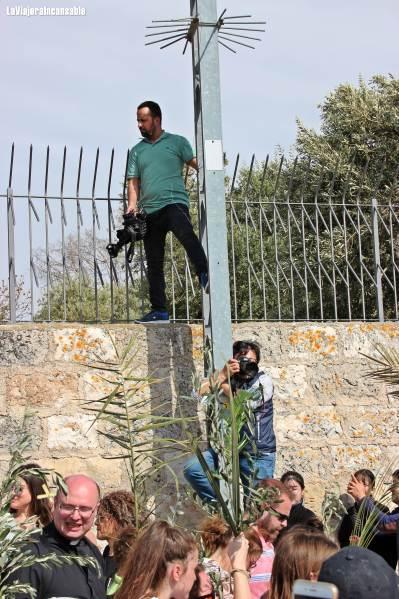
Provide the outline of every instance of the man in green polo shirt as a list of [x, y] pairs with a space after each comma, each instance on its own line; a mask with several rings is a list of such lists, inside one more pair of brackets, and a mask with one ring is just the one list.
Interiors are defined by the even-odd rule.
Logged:
[[196, 159], [189, 143], [184, 137], [166, 132], [162, 128], [162, 114], [158, 103], [147, 101], [139, 105], [137, 111], [138, 126], [143, 139], [130, 150], [127, 175], [128, 183], [128, 205], [127, 212], [134, 212], [138, 209], [146, 211], [147, 217], [147, 233], [144, 240], [151, 307], [151, 311], [135, 322], [144, 323], [169, 322], [169, 316], [166, 306], [164, 267], [164, 258], [166, 234], [170, 231], [174, 234], [183, 246], [195, 269], [202, 287], [207, 293], [208, 287], [208, 272], [206, 256], [198, 238], [194, 232], [189, 215], [189, 199], [186, 191], [182, 174], [184, 163], [198, 170]]

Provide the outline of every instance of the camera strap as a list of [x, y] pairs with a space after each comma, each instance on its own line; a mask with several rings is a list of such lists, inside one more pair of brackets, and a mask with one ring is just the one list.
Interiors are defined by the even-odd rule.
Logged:
[[135, 244], [134, 242], [131, 242], [128, 250], [126, 255], [126, 259], [129, 264], [132, 262], [134, 256]]

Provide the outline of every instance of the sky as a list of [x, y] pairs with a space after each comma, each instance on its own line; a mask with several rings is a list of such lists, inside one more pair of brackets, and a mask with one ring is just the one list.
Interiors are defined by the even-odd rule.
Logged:
[[[134, 109], [143, 99], [156, 99], [163, 108], [165, 129], [184, 135], [193, 143], [193, 108], [190, 52], [182, 55], [182, 42], [161, 51], [156, 45], [144, 47], [146, 28], [154, 19], [188, 17], [190, 0], [154, 0], [150, 2], [90, 0], [48, 0], [47, 6], [84, 7], [87, 15], [79, 17], [14, 17], [6, 14], [14, 6], [45, 7], [45, 1], [14, 4], [6, 0], [0, 0], [0, 67], [2, 86], [0, 98], [0, 186], [3, 194], [7, 183], [11, 142], [15, 141], [15, 172], [19, 186], [26, 186], [28, 146], [34, 145], [34, 183], [43, 187], [45, 147], [50, 144], [50, 185], [59, 186], [60, 156], [65, 144], [68, 149], [68, 160], [76, 166], [79, 147], [84, 145], [84, 171], [89, 189], [94, 167], [94, 152], [100, 147], [99, 184], [103, 186], [111, 149], [115, 148], [117, 169], [123, 170], [126, 150], [138, 140]], [[238, 53], [234, 54], [220, 47], [224, 151], [230, 159], [238, 152], [244, 161], [249, 162], [252, 152], [260, 159], [280, 146], [287, 150], [295, 140], [297, 118], [316, 130], [320, 123], [318, 106], [326, 95], [342, 82], [356, 84], [360, 76], [367, 80], [375, 73], [398, 73], [399, 61], [397, 26], [399, 19], [399, 3], [395, 0], [334, 0], [281, 0], [274, 2], [263, 0], [218, 0], [218, 13], [227, 8], [227, 15], [251, 14], [255, 20], [266, 20], [265, 32], [254, 50], [237, 46]]]
[[[48, 0], [17, 3], [0, 0], [0, 195], [5, 193], [8, 183], [11, 143], [16, 142], [12, 185], [15, 194], [27, 194], [29, 144], [33, 144], [32, 193], [40, 195], [44, 190], [46, 146], [50, 147], [48, 193], [59, 194], [63, 147], [67, 147], [65, 193], [74, 196], [80, 146], [84, 147], [80, 191], [81, 195], [91, 196], [96, 150], [100, 151], [95, 193], [98, 198], [106, 195], [111, 149], [116, 149], [111, 194], [116, 197], [121, 188], [127, 151], [139, 138], [136, 123], [136, 106], [145, 99], [157, 100], [163, 109], [165, 129], [185, 136], [194, 144], [191, 52], [182, 55], [183, 41], [162, 51], [155, 45], [145, 46], [148, 25], [155, 19], [189, 17], [190, 0], [152, 0], [148, 2], [133, 0]], [[280, 147], [288, 151], [295, 140], [298, 117], [308, 127], [319, 128], [320, 120], [318, 104], [340, 83], [347, 82], [356, 85], [360, 76], [367, 80], [374, 74], [399, 74], [398, 36], [399, 4], [396, 0], [281, 0], [273, 2], [265, 0], [218, 0], [218, 13], [227, 8], [226, 16], [251, 14], [255, 20], [268, 22], [254, 50], [237, 46], [237, 55], [220, 47], [223, 135], [223, 147], [232, 166], [236, 153], [248, 164], [254, 152], [259, 161]], [[17, 7], [42, 7], [84, 7], [86, 16], [66, 17], [19, 17], [8, 14]], [[26, 250], [19, 242], [26, 243], [26, 204], [18, 203], [16, 207], [17, 226], [23, 224], [17, 236], [22, 273], [27, 271]], [[7, 237], [4, 230], [5, 203], [0, 200], [0, 279], [7, 271]], [[34, 246], [43, 241], [42, 227], [35, 233]], [[59, 223], [59, 211], [53, 218]]]

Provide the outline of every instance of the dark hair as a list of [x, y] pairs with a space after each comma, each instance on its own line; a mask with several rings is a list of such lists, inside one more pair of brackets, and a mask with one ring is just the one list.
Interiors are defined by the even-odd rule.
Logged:
[[[38, 499], [38, 495], [43, 495], [43, 485], [47, 484], [45, 476], [37, 473], [30, 473], [29, 470], [40, 470], [41, 468], [39, 464], [35, 463], [28, 463], [20, 466], [16, 472], [16, 477], [23, 479], [28, 486], [31, 497], [31, 502], [29, 508], [29, 516], [37, 516], [38, 520], [42, 526], [45, 526], [52, 521], [52, 507], [48, 498]], [[15, 513], [15, 509], [10, 509], [10, 513]]]
[[271, 578], [271, 584], [269, 594], [269, 599], [291, 599], [293, 582], [297, 579], [309, 579], [310, 572], [314, 572], [317, 576], [323, 562], [339, 550], [337, 545], [317, 529], [298, 525], [287, 531], [278, 543], [273, 564]]
[[165, 521], [155, 521], [141, 532], [128, 555], [122, 571], [123, 583], [116, 595], [116, 599], [137, 599], [145, 596], [149, 593], [156, 594], [166, 575], [168, 563], [178, 560], [185, 562], [191, 553], [196, 550], [196, 545], [193, 537], [184, 530], [171, 526]]
[[211, 517], [210, 517], [203, 521], [200, 526], [200, 532], [202, 541], [203, 541], [206, 554], [209, 558], [219, 547], [226, 547], [233, 535], [233, 533], [230, 527], [223, 519], [216, 515]]
[[299, 473], [295, 471], [286, 471], [281, 477], [281, 482], [285, 484], [287, 482], [290, 480], [293, 480], [299, 484], [302, 490], [304, 490], [305, 486], [303, 476]]
[[399, 469], [395, 470], [392, 474], [392, 478], [394, 478], [399, 479]]
[[110, 515], [116, 522], [119, 528], [123, 528], [130, 525], [138, 526], [135, 520], [135, 506], [134, 495], [130, 492], [123, 490], [119, 490], [108, 493], [100, 501], [98, 511]]
[[255, 352], [256, 358], [256, 362], [259, 363], [260, 359], [260, 347], [256, 342], [244, 340], [239, 340], [233, 343], [233, 356], [244, 350], [252, 350]]
[[374, 474], [371, 470], [367, 469], [358, 469], [354, 474], [355, 478], [364, 483], [368, 483], [372, 490], [374, 488], [375, 484], [375, 476]]
[[115, 563], [116, 563], [117, 569], [120, 569], [124, 564], [128, 554], [138, 535], [138, 530], [133, 526], [125, 526], [120, 532], [114, 542], [113, 550]]
[[324, 525], [321, 519], [319, 518], [315, 515], [313, 515], [307, 519], [305, 523], [306, 527], [311, 528], [313, 528], [320, 531], [320, 532], [324, 532]]
[[137, 111], [143, 108], [149, 108], [149, 109], [153, 118], [158, 117], [162, 122], [162, 113], [159, 104], [153, 101], [144, 101], [137, 107]]

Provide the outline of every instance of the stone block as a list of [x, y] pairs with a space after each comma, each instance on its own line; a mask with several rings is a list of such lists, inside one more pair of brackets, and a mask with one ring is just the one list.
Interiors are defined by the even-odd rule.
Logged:
[[328, 473], [332, 474], [332, 462], [330, 448], [327, 446], [316, 445], [311, 447], [307, 443], [300, 444], [296, 443], [292, 443], [286, 446], [281, 445], [277, 447], [277, 452], [276, 475], [279, 479], [286, 470], [293, 470], [302, 473], [306, 479], [309, 477], [326, 480]]
[[284, 366], [278, 367], [272, 366], [266, 370], [273, 380], [274, 388], [274, 398], [276, 406], [283, 405], [287, 402], [296, 403], [300, 406], [313, 401], [312, 390], [307, 381], [307, 369], [305, 365], [301, 364], [289, 364]]
[[259, 322], [244, 322], [246, 323], [233, 324], [233, 336], [234, 340], [252, 340], [259, 344], [261, 349], [261, 364], [267, 368], [277, 360], [280, 361], [282, 355], [282, 340], [284, 332], [284, 326], [275, 327], [275, 323], [262, 323], [261, 327]]
[[399, 424], [397, 414], [397, 409], [380, 407], [367, 407], [360, 405], [347, 410], [346, 418], [344, 420], [344, 428], [348, 437], [354, 439], [362, 439], [363, 444], [365, 440], [369, 443], [377, 440], [380, 446], [396, 444], [399, 443]]
[[276, 419], [275, 424], [276, 434], [281, 445], [293, 442], [307, 442], [315, 440], [323, 441], [332, 443], [340, 440], [343, 434], [340, 414], [333, 408], [318, 407], [318, 409], [302, 411], [293, 414], [289, 414]]
[[376, 354], [375, 346], [379, 344], [390, 347], [398, 347], [399, 339], [399, 323], [386, 322], [388, 323], [351, 323], [343, 327], [341, 334], [342, 353], [347, 358], [355, 358], [359, 359], [372, 369], [372, 363], [362, 356], [360, 356], [360, 353], [372, 356]]
[[329, 364], [324, 368], [322, 364], [317, 364], [308, 371], [309, 384], [313, 391], [317, 403], [323, 405], [324, 404], [351, 406], [354, 405], [374, 405], [380, 398], [382, 402], [386, 396], [384, 386], [364, 377], [364, 370], [362, 366], [359, 362], [349, 363]]
[[88, 368], [82, 374], [79, 381], [80, 396], [86, 401], [95, 402], [108, 395], [115, 389], [116, 380], [117, 380], [113, 373], [108, 372], [101, 370], [96, 370]]
[[87, 415], [80, 414], [73, 416], [52, 416], [48, 418], [47, 423], [48, 428], [47, 445], [50, 450], [58, 449], [59, 450], [65, 450], [94, 449], [98, 448], [98, 440], [95, 426], [91, 427], [93, 421], [93, 417]]
[[109, 333], [104, 328], [83, 326], [78, 328], [59, 329], [53, 332], [54, 358], [57, 362], [61, 360], [78, 364], [84, 364], [88, 362], [96, 362], [100, 360], [109, 361], [114, 361], [116, 358], [115, 350]]
[[285, 330], [286, 336], [285, 342], [287, 345], [289, 359], [304, 358], [313, 362], [322, 359], [327, 359], [335, 358], [337, 351], [337, 331], [333, 326], [323, 325], [318, 326], [314, 325], [297, 325], [290, 330]]
[[0, 451], [5, 450], [10, 453], [16, 449], [16, 444], [25, 434], [29, 434], [29, 441], [26, 450], [34, 450], [40, 447], [42, 439], [42, 427], [40, 419], [35, 416], [31, 416], [27, 419], [25, 419], [25, 425], [23, 418], [16, 418], [12, 416], [7, 416], [0, 419]]
[[85, 457], [39, 458], [42, 466], [52, 468], [60, 473], [64, 477], [71, 474], [83, 473], [94, 478], [98, 483], [103, 494], [112, 490], [123, 488], [129, 489], [125, 482], [122, 487], [122, 483], [125, 467], [123, 462], [119, 460], [107, 459], [102, 456]]
[[349, 473], [360, 468], [368, 468], [376, 472], [381, 468], [382, 464], [387, 462], [388, 456], [388, 452], [385, 448], [383, 449], [377, 444], [368, 443], [361, 445], [342, 445], [329, 447], [333, 464], [334, 471], [340, 471]]
[[25, 328], [21, 325], [16, 325], [12, 330], [8, 329], [0, 331], [0, 366], [6, 366], [14, 364], [22, 365], [23, 364], [30, 364], [35, 365], [43, 362], [47, 359], [49, 346], [48, 339], [48, 332], [44, 330], [29, 329]]
[[10, 369], [7, 378], [7, 399], [9, 406], [14, 409], [19, 406], [35, 406], [35, 408], [45, 408], [46, 413], [51, 412], [58, 414], [68, 409], [76, 410], [76, 401], [78, 398], [78, 377], [77, 373], [65, 370], [62, 370], [54, 366], [37, 369], [31, 368]]

